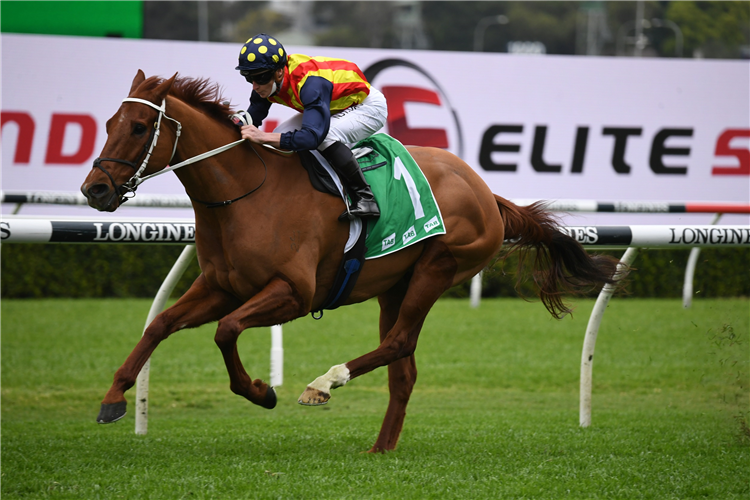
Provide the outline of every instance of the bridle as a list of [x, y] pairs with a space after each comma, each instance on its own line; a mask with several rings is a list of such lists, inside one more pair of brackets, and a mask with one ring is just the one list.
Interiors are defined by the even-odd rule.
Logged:
[[[157, 110], [159, 113], [157, 120], [155, 121], [148, 140], [144, 145], [143, 149], [135, 163], [124, 159], [101, 157], [96, 158], [93, 163], [95, 168], [98, 168], [104, 172], [110, 180], [114, 188], [114, 192], [113, 196], [120, 196], [120, 204], [133, 197], [138, 186], [151, 176], [141, 177], [147, 166], [153, 151], [158, 141], [162, 119], [163, 117], [174, 122], [177, 126], [176, 133], [176, 137], [169, 163], [173, 159], [181, 133], [182, 126], [180, 122], [166, 115], [166, 99], [163, 99], [161, 106], [140, 98], [127, 97], [121, 102], [135, 102], [144, 104]], [[123, 184], [119, 186], [116, 184], [112, 176], [101, 164], [102, 161], [108, 161], [125, 164], [134, 170], [133, 176]], [[144, 158], [139, 168], [137, 163], [142, 158]]]
[[[169, 162], [174, 158], [181, 133], [182, 126], [179, 121], [166, 115], [166, 99], [162, 100], [161, 107], [147, 100], [127, 96], [122, 102], [134, 102], [144, 104], [158, 111], [159, 115], [138, 159], [134, 162], [116, 158], [106, 158], [99, 157], [94, 160], [94, 167], [99, 169], [107, 175], [114, 189], [113, 197], [119, 195], [121, 204], [133, 197], [138, 186], [148, 179], [158, 176], [223, 152], [234, 147], [245, 141], [244, 138], [201, 154], [165, 168], [149, 175], [141, 176], [147, 167], [150, 158], [159, 138], [162, 117], [172, 121], [176, 124], [176, 136]], [[101, 165], [102, 160], [125, 164], [135, 171], [129, 180], [119, 186], [115, 182], [111, 174]], [[265, 172], [264, 177], [259, 185], [243, 195], [236, 198], [220, 202], [207, 202], [195, 199], [191, 196], [193, 200], [212, 208], [227, 206], [253, 193], [263, 185], [267, 176], [267, 167], [264, 160], [252, 146], [253, 150], [263, 164]], [[136, 164], [143, 158], [141, 165]], [[112, 197], [107, 204], [111, 203]]]

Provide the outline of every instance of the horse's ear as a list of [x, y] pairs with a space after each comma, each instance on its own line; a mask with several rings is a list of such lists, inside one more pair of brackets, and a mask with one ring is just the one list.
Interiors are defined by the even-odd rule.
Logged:
[[169, 91], [177, 76], [177, 72], [171, 78], [162, 82], [156, 87], [154, 91], [157, 97], [161, 99], [164, 99]]
[[141, 85], [145, 79], [145, 75], [143, 71], [139, 69], [131, 85], [130, 93], [128, 94], [132, 95], [137, 88]]

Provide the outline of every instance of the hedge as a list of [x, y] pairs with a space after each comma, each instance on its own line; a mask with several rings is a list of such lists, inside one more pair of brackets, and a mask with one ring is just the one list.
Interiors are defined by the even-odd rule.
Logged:
[[[656, 298], [681, 298], [685, 272], [690, 250], [655, 250], [641, 249], [638, 254], [624, 283], [616, 295], [627, 297]], [[696, 297], [750, 297], [750, 251], [743, 248], [703, 248], [700, 253], [694, 277], [694, 293]], [[482, 297], [513, 296], [522, 295], [528, 297], [534, 297], [534, 290], [528, 280], [515, 291], [517, 260], [512, 256], [504, 260], [500, 259], [486, 269], [483, 275]], [[449, 291], [450, 295], [456, 297], [469, 297], [470, 284], [466, 283]], [[625, 250], [597, 252], [621, 258]], [[596, 291], [589, 296], [597, 296]]]
[[[154, 297], [160, 286], [182, 251], [183, 246], [125, 245], [65, 245], [43, 244], [3, 244], [2, 248], [1, 277], [1, 298], [34, 298], [57, 297], [85, 298], [100, 297]], [[175, 288], [175, 295], [184, 293], [201, 271], [195, 258]]]
[[[118, 245], [99, 246], [91, 245], [3, 244], [1, 250], [1, 298], [88, 297], [153, 297], [182, 250], [182, 246]], [[750, 253], [745, 249], [727, 249], [705, 248], [701, 252], [695, 275], [694, 290], [697, 297], [727, 297], [750, 296]], [[681, 297], [685, 268], [689, 254], [689, 250], [641, 250], [635, 261], [625, 289], [621, 294], [634, 297]], [[506, 260], [498, 259], [483, 275], [483, 297], [516, 296], [515, 279], [517, 260], [512, 256]], [[174, 295], [183, 294], [201, 271], [195, 259], [175, 289]], [[447, 292], [448, 297], [468, 297], [470, 284], [466, 283]], [[533, 290], [529, 282], [520, 288], [523, 295], [533, 297]], [[618, 257], [623, 252], [605, 252]]]

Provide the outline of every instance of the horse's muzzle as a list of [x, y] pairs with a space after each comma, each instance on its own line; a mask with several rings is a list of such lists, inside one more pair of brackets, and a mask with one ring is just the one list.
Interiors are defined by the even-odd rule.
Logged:
[[109, 184], [105, 183], [96, 183], [89, 185], [85, 182], [81, 187], [81, 191], [86, 198], [90, 206], [100, 211], [114, 212], [118, 206], [118, 197]]

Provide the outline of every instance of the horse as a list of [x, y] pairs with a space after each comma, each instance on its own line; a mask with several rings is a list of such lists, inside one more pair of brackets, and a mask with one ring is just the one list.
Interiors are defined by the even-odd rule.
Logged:
[[[246, 329], [286, 323], [321, 308], [340, 266], [349, 232], [349, 221], [339, 221], [345, 201], [314, 189], [297, 153], [285, 154], [241, 140], [238, 127], [227, 118], [233, 112], [221, 95], [221, 87], [207, 79], [149, 76], [138, 70], [127, 97], [106, 124], [107, 141], [81, 187], [90, 207], [111, 213], [129, 198], [142, 178], [169, 170], [174, 165], [235, 141], [239, 145], [174, 172], [192, 201], [195, 217], [195, 244], [201, 272], [185, 294], [153, 320], [116, 375], [102, 402], [97, 422], [111, 423], [125, 416], [127, 403], [124, 393], [134, 385], [138, 373], [160, 343], [176, 331], [218, 321], [214, 339], [224, 359], [232, 392], [268, 410], [276, 406], [276, 393], [265, 381], [249, 377], [237, 352], [237, 338]], [[559, 220], [540, 203], [520, 207], [492, 192], [478, 174], [460, 158], [443, 149], [409, 146], [409, 151], [429, 181], [443, 217], [446, 231], [379, 258], [366, 260], [356, 283], [344, 306], [377, 297], [380, 309], [379, 347], [343, 364], [336, 365], [307, 386], [297, 402], [307, 405], [323, 405], [331, 398], [330, 391], [377, 368], [388, 366], [389, 401], [381, 429], [370, 452], [385, 452], [396, 448], [417, 374], [414, 352], [426, 315], [445, 291], [470, 279], [496, 258], [505, 240], [512, 240], [512, 249], [523, 254], [532, 251], [531, 268], [540, 300], [554, 317], [560, 318], [571, 310], [562, 297], [614, 282], [618, 263], [612, 257], [589, 255], [577, 241], [559, 230]]]

